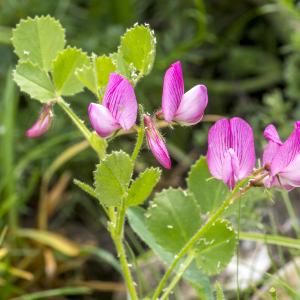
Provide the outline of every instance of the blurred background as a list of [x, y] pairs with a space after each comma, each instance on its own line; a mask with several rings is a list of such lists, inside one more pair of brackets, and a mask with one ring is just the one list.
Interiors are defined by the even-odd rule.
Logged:
[[[186, 91], [197, 83], [207, 84], [209, 94], [207, 113], [228, 116], [240, 115], [254, 126], [258, 156], [264, 144], [262, 130], [271, 122], [278, 126], [281, 136], [286, 138], [292, 130], [294, 121], [300, 118], [300, 5], [293, 0], [174, 0], [170, 1], [148, 0], [57, 0], [50, 1], [32, 0], [0, 0], [0, 209], [0, 300], [11, 299], [45, 290], [57, 290], [53, 299], [125, 299], [124, 289], [115, 259], [113, 245], [105, 229], [105, 218], [97, 203], [77, 188], [72, 182], [73, 177], [90, 183], [97, 158], [87, 146], [69, 120], [59, 108], [55, 108], [55, 121], [50, 131], [41, 138], [32, 140], [25, 138], [24, 133], [35, 121], [41, 108], [39, 103], [20, 93], [11, 79], [11, 72], [17, 60], [10, 43], [11, 30], [22, 18], [38, 15], [51, 15], [58, 19], [66, 29], [68, 43], [90, 53], [107, 54], [116, 50], [121, 35], [136, 22], [149, 24], [155, 31], [157, 39], [157, 55], [152, 73], [141, 80], [136, 90], [138, 99], [150, 113], [158, 109], [161, 103], [162, 79], [166, 68], [178, 59], [183, 65]], [[266, 201], [253, 201], [242, 210], [246, 217], [241, 219], [241, 229], [260, 229], [266, 232], [295, 236], [300, 234], [297, 217], [299, 192], [294, 191], [289, 199], [286, 193], [279, 193], [272, 197], [268, 195], [261, 195]], [[191, 165], [200, 155], [206, 153], [207, 130], [211, 124], [203, 122], [191, 128], [176, 128], [164, 131], [174, 164], [172, 171], [165, 172], [158, 189], [168, 186], [185, 186], [184, 177]], [[267, 288], [268, 277], [264, 277], [266, 270], [275, 273], [292, 261], [297, 260], [298, 252], [292, 253], [280, 248], [263, 247], [263, 261], [269, 263], [255, 284], [248, 284], [241, 294], [241, 299], [261, 299], [256, 292], [262, 288]], [[155, 261], [147, 249], [128, 227], [126, 234], [129, 243], [128, 247], [136, 256], [141, 271], [145, 267], [149, 272], [142, 288], [147, 290], [148, 281], [159, 277], [159, 262]], [[92, 94], [84, 92], [71, 99], [73, 109], [87, 122], [87, 107], [89, 102], [94, 101]], [[299, 281], [294, 268], [293, 278], [297, 278], [296, 283], [283, 278], [283, 299], [299, 299], [296, 291]], [[130, 150], [134, 136], [118, 138], [110, 148]], [[157, 164], [145, 147], [139, 160], [138, 169]], [[174, 299], [198, 299], [191, 289], [183, 284]], [[39, 236], [28, 228], [40, 228], [42, 222], [44, 228], [57, 234]], [[227, 285], [229, 299], [237, 299]], [[41, 207], [40, 203], [46, 198], [48, 203], [47, 207]], [[21, 299], [46, 299], [47, 294], [38, 298], [16, 298]], [[245, 256], [250, 245], [244, 244]]]

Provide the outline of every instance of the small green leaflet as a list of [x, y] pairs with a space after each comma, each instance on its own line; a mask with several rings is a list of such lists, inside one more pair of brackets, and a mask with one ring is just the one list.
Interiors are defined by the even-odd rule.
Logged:
[[122, 56], [127, 63], [133, 65], [137, 71], [146, 76], [151, 70], [154, 62], [155, 56], [155, 50], [156, 42], [155, 38], [154, 33], [148, 26], [144, 25], [136, 25], [131, 28], [127, 30], [125, 34], [121, 38], [121, 43], [118, 51]]
[[197, 230], [201, 225], [200, 210], [193, 196], [182, 190], [170, 188], [155, 195], [153, 202], [148, 209], [146, 214], [147, 218], [147, 223], [149, 230], [155, 238], [157, 243], [166, 250], [174, 254], [178, 252]]
[[65, 32], [59, 21], [49, 16], [40, 16], [42, 17], [28, 18], [21, 21], [13, 31], [12, 39], [12, 43], [15, 49], [15, 52], [22, 61], [29, 61], [38, 66], [45, 71], [49, 71], [51, 67], [52, 62], [58, 53], [60, 51], [64, 49], [65, 43]]
[[135, 206], [140, 205], [149, 197], [160, 178], [161, 173], [160, 169], [156, 168], [149, 168], [139, 175], [139, 177], [132, 183], [128, 192], [128, 195], [126, 199], [126, 205], [129, 206]]
[[59, 53], [57, 57], [53, 63], [53, 77], [54, 83], [56, 90], [59, 95], [70, 96], [82, 91], [83, 87], [82, 83], [78, 79], [75, 74], [76, 69], [81, 68], [84, 66], [89, 64], [89, 59], [86, 53], [79, 49], [69, 47]]
[[43, 71], [38, 65], [35, 65], [30, 62], [19, 62], [15, 69], [13, 73], [13, 77], [15, 81], [18, 85], [22, 91], [28, 94], [33, 98], [38, 100], [42, 102], [47, 102], [55, 98], [55, 90], [50, 78], [49, 78], [48, 74]]
[[192, 166], [187, 179], [187, 184], [189, 191], [193, 194], [201, 209], [202, 213], [212, 212], [220, 206], [227, 196], [229, 191], [227, 186], [223, 182], [212, 177], [209, 171], [206, 159], [205, 157], [201, 156], [197, 162]]
[[129, 155], [122, 151], [118, 151], [106, 156], [106, 158], [97, 165], [97, 169], [94, 173], [94, 185], [95, 183], [97, 197], [100, 201], [102, 205], [107, 206], [120, 206], [127, 193], [128, 187], [132, 176], [133, 168], [133, 164], [131, 159]]
[[195, 248], [197, 252], [196, 260], [197, 264], [206, 274], [211, 275], [218, 274], [225, 268], [232, 258], [235, 252], [236, 244], [236, 239], [237, 235], [233, 228], [231, 223], [227, 220], [218, 220], [208, 229], [204, 235], [198, 242]]
[[116, 71], [116, 67], [113, 62], [112, 58], [104, 55], [99, 57], [93, 54], [90, 63], [76, 70], [76, 75], [83, 85], [86, 87], [98, 97], [100, 96], [99, 92], [103, 93], [109, 79], [109, 75], [113, 72]]

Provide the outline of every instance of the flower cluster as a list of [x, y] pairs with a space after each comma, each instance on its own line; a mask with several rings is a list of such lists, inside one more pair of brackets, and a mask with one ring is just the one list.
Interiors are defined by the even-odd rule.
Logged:
[[[207, 87], [201, 84], [195, 86], [185, 93], [184, 88], [184, 82], [181, 64], [178, 60], [168, 68], [164, 76], [161, 109], [153, 116], [145, 114], [143, 118], [148, 145], [153, 154], [160, 164], [167, 169], [171, 169], [171, 159], [164, 139], [158, 130], [157, 121], [161, 119], [170, 124], [175, 123], [187, 126], [197, 124], [202, 120], [208, 101]], [[254, 170], [256, 160], [253, 131], [250, 125], [243, 119], [235, 117], [231, 119], [220, 119], [209, 129], [208, 140], [207, 162], [210, 172], [216, 178], [223, 181], [232, 190], [237, 182], [249, 176]], [[89, 119], [94, 130], [103, 138], [109, 137], [121, 129], [128, 131], [136, 124], [138, 109], [137, 101], [134, 88], [128, 79], [117, 73], [111, 73], [107, 87], [101, 104], [95, 103], [90, 103], [88, 109]], [[265, 128], [264, 136], [268, 143], [264, 150], [262, 160], [265, 177], [263, 183], [268, 188], [277, 187], [289, 190], [300, 186], [300, 121], [295, 123], [295, 128], [286, 141], [282, 142], [274, 125], [269, 125]], [[53, 119], [52, 104], [45, 104], [38, 119], [31, 128], [26, 131], [26, 136], [32, 138], [43, 135], [50, 127]]]

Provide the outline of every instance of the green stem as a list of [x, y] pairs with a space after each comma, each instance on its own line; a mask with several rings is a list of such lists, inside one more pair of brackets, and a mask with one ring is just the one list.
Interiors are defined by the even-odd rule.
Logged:
[[124, 227], [126, 211], [125, 205], [123, 204], [121, 208], [119, 210], [117, 219], [114, 225], [115, 225], [112, 229], [112, 236], [117, 252], [122, 270], [123, 274], [130, 297], [131, 300], [138, 300], [138, 296], [136, 290], [135, 285], [129, 266], [123, 242], [124, 232]]
[[88, 128], [84, 125], [84, 121], [79, 118], [70, 107], [70, 105], [66, 102], [62, 99], [64, 98], [59, 97], [57, 101], [58, 104], [65, 112], [70, 118], [77, 127], [88, 141], [90, 142], [91, 133]]
[[145, 131], [144, 123], [143, 119], [144, 115], [144, 109], [142, 105], [139, 105], [140, 123], [140, 127], [136, 126], [137, 134], [137, 139], [134, 150], [131, 157], [134, 163], [140, 151], [143, 144], [144, 137]]
[[253, 232], [240, 232], [240, 239], [244, 240], [264, 242], [268, 244], [281, 246], [290, 248], [299, 249], [300, 251], [300, 240], [287, 237], [284, 237], [276, 235], [271, 235]]
[[167, 287], [163, 290], [164, 292], [161, 298], [159, 299], [163, 300], [168, 299], [169, 294], [170, 294], [176, 285], [190, 265], [194, 259], [195, 258], [195, 254], [194, 252], [190, 252], [190, 253], [185, 260], [181, 265], [178, 271], [175, 276]]
[[[241, 196], [245, 194], [253, 185], [254, 181], [259, 183], [267, 174], [263, 174], [262, 176], [255, 178], [255, 179], [251, 176], [242, 181], [238, 184], [236, 186], [227, 199], [223, 203], [221, 206], [208, 220], [191, 238], [179, 252], [175, 257], [175, 258], [164, 275], [156, 289], [153, 295], [152, 299], [157, 300], [165, 285], [167, 281], [176, 267], [179, 262], [194, 246], [197, 242], [209, 229], [217, 220], [224, 212], [229, 206], [233, 204], [235, 200], [236, 200]], [[247, 183], [244, 187], [244, 185], [247, 181]]]
[[300, 238], [300, 233], [298, 224], [298, 220], [295, 213], [292, 205], [287, 191], [281, 191], [281, 194], [285, 204], [289, 217], [291, 221], [291, 226], [292, 224], [293, 229], [295, 232], [298, 239]]

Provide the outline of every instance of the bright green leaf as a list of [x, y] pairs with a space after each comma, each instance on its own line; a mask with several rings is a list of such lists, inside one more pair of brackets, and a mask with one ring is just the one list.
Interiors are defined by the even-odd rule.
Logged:
[[104, 55], [97, 58], [95, 62], [98, 84], [98, 88], [103, 88], [107, 85], [109, 78], [109, 76], [111, 73], [116, 71], [116, 67], [113, 62], [112, 58]]
[[94, 69], [91, 64], [89, 65], [85, 65], [81, 68], [76, 70], [75, 73], [75, 74], [81, 83], [93, 93], [96, 95], [97, 95], [97, 80], [96, 75]]
[[154, 34], [148, 26], [140, 25], [136, 25], [130, 29], [122, 36], [119, 51], [123, 57], [125, 61], [129, 64], [133, 64], [136, 69], [143, 74], [146, 75], [151, 71], [154, 62], [155, 54], [155, 45], [156, 43]]
[[87, 64], [81, 68], [76, 70], [76, 74], [77, 78], [81, 81], [81, 83], [96, 95], [100, 97], [99, 92], [103, 93], [107, 84], [111, 73], [116, 71], [116, 67], [113, 62], [112, 58], [104, 55], [99, 57], [92, 55], [91, 61], [88, 66]]
[[[140, 207], [132, 207], [127, 210], [127, 217], [130, 225], [136, 234], [140, 237], [142, 241], [146, 243], [161, 260], [168, 265], [170, 265], [174, 258], [174, 254], [167, 251], [157, 243], [154, 237], [147, 227], [147, 220], [145, 210]], [[202, 294], [201, 299], [214, 300], [212, 288], [208, 276], [202, 273], [202, 271], [197, 267], [195, 263], [192, 263], [190, 267], [184, 272], [183, 278], [189, 281], [197, 291], [197, 292]]]
[[84, 66], [89, 64], [89, 59], [86, 53], [79, 49], [75, 48], [67, 48], [58, 54], [57, 58], [53, 61], [53, 78], [56, 90], [61, 95], [70, 96], [82, 91], [83, 87], [82, 83], [79, 80], [75, 74], [76, 69], [81, 68]]
[[156, 194], [152, 204], [147, 211], [148, 221], [147, 223], [150, 231], [160, 245], [168, 251], [176, 254], [181, 248], [192, 236], [199, 228], [201, 224], [199, 208], [193, 196], [180, 189], [168, 189]]
[[127, 63], [119, 52], [115, 52], [110, 55], [110, 57], [116, 67], [116, 72], [120, 74], [129, 79], [132, 79], [132, 75], [135, 74], [136, 76], [136, 74], [134, 66]]
[[36, 65], [35, 65], [30, 62], [19, 62], [19, 64], [17, 65], [13, 75], [15, 81], [18, 85], [22, 91], [28, 94], [32, 97], [42, 102], [47, 102], [55, 98], [55, 91], [52, 83], [46, 72], [45, 72], [40, 68]]
[[106, 156], [105, 160], [101, 161], [96, 170], [94, 174], [94, 178], [96, 190], [97, 197], [100, 201], [102, 205], [109, 206], [117, 206], [121, 205], [122, 201], [127, 193], [129, 182], [130, 182], [133, 170], [133, 164], [131, 159], [129, 155], [122, 151], [118, 151]]
[[213, 275], [219, 273], [225, 268], [232, 258], [235, 252], [236, 242], [236, 233], [233, 228], [231, 223], [226, 220], [218, 220], [211, 226], [205, 234], [199, 241], [196, 247], [197, 253], [196, 260], [197, 264], [203, 271], [209, 275]]
[[140, 205], [149, 197], [160, 178], [161, 173], [160, 169], [156, 168], [149, 168], [139, 175], [139, 177], [131, 184], [126, 201], [126, 205], [129, 206], [135, 206]]
[[202, 156], [196, 163], [192, 166], [187, 179], [187, 185], [190, 192], [194, 194], [195, 198], [199, 205], [202, 213], [211, 212], [218, 208], [225, 199], [228, 193], [228, 188], [223, 182], [212, 177], [209, 171], [207, 163], [206, 158]]
[[221, 284], [218, 282], [217, 281], [215, 285], [216, 293], [216, 300], [225, 300], [225, 298]]
[[63, 28], [59, 22], [50, 16], [40, 16], [42, 17], [28, 18], [21, 21], [13, 31], [12, 42], [16, 53], [21, 60], [30, 61], [46, 71], [50, 70], [52, 61], [56, 56], [59, 51], [63, 50], [65, 43], [65, 33]]

